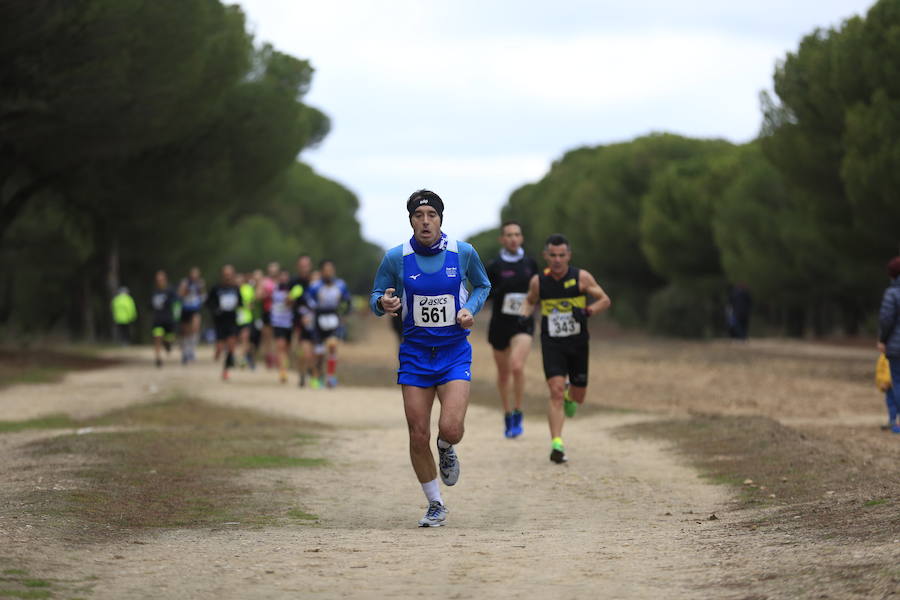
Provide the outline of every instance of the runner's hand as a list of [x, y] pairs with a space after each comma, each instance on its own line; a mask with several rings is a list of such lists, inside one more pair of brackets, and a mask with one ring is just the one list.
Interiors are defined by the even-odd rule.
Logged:
[[886, 347], [884, 343], [880, 342], [877, 343], [877, 348], [880, 353], [884, 354], [886, 350]]
[[457, 322], [462, 328], [466, 329], [470, 329], [474, 324], [474, 317], [471, 312], [467, 309], [463, 308], [458, 312], [457, 317]]
[[397, 316], [401, 306], [401, 299], [397, 297], [393, 296], [395, 289], [393, 288], [387, 288], [384, 294], [381, 298], [382, 309], [384, 310], [385, 314], [392, 316]]

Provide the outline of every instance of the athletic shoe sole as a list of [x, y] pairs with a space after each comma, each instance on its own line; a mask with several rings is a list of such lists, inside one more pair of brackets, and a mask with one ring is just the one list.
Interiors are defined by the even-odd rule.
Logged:
[[421, 528], [440, 527], [445, 525], [445, 521], [439, 521], [427, 520], [429, 521], [424, 520], [420, 520], [418, 526]]
[[565, 455], [564, 451], [559, 450], [554, 448], [551, 452], [550, 457], [551, 461], [557, 464], [562, 464], [568, 461]]
[[431, 505], [425, 515], [418, 523], [419, 527], [439, 527], [444, 525], [449, 511], [446, 506], [441, 506], [441, 511], [437, 514], [435, 518], [429, 517], [427, 513], [431, 511]]

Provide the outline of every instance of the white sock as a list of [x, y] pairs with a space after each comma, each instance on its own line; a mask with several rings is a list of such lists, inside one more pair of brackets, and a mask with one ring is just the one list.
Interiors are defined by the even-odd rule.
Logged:
[[436, 477], [434, 480], [420, 484], [429, 502], [436, 501], [440, 502], [443, 506], [443, 503], [440, 492], [439, 482]]
[[442, 449], [446, 449], [451, 447], [453, 445], [449, 443], [438, 437], [437, 442], [437, 446]]

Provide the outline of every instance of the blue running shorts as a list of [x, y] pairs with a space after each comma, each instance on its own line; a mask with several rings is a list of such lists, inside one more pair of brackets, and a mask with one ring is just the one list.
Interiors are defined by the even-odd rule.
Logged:
[[450, 381], [457, 380], [471, 381], [472, 348], [468, 340], [464, 338], [459, 341], [445, 346], [430, 347], [404, 341], [400, 346], [397, 384], [427, 388], [442, 385]]

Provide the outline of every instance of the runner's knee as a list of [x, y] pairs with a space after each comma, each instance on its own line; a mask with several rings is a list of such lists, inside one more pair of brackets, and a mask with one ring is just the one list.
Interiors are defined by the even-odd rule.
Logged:
[[439, 435], [441, 439], [451, 444], [456, 444], [460, 442], [464, 434], [464, 426], [461, 422], [457, 424], [447, 425], [441, 426]]
[[430, 432], [428, 428], [419, 427], [415, 426], [411, 426], [409, 430], [410, 448], [414, 451], [419, 451], [428, 450], [430, 445]]

